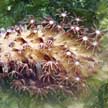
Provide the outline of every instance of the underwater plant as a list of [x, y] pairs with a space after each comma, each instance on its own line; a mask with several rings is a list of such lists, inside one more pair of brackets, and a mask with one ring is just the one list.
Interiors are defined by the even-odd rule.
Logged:
[[71, 16], [71, 14], [67, 12], [64, 12], [58, 15], [59, 19], [59, 21], [54, 20], [53, 18], [49, 16], [45, 18], [40, 22], [36, 22], [33, 16], [31, 16], [26, 24], [22, 24], [16, 25], [11, 27], [6, 30], [1, 30], [0, 33], [0, 80], [4, 80], [2, 81], [8, 80], [9, 87], [14, 89], [16, 91], [23, 92], [27, 92], [33, 95], [45, 96], [46, 95], [50, 92], [52, 92], [56, 93], [57, 91], [61, 91], [67, 94], [71, 95], [75, 94], [79, 94], [82, 92], [86, 93], [85, 92], [88, 87], [87, 86], [86, 82], [87, 78], [92, 77], [97, 72], [98, 68], [98, 58], [95, 54], [100, 51], [100, 42], [103, 35], [103, 32], [92, 27], [88, 27], [83, 24], [84, 19], [83, 18]]

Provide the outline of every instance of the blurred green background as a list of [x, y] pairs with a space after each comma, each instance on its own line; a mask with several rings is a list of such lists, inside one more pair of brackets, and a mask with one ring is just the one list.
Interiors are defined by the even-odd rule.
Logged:
[[[8, 27], [16, 24], [26, 18], [27, 15], [34, 15], [37, 21], [41, 20], [43, 17], [51, 15], [54, 19], [56, 19], [56, 15], [58, 11], [58, 10], [63, 9], [70, 12], [74, 13], [78, 16], [84, 17], [86, 19], [85, 24], [90, 25], [96, 24], [97, 27], [104, 29], [108, 29], [108, 0], [0, 0], [0, 28], [3, 27], [7, 28]], [[49, 96], [49, 99], [47, 99], [43, 103], [42, 99], [41, 102], [39, 99], [28, 96], [24, 96], [23, 94], [18, 93], [14, 93], [10, 90], [7, 90], [0, 88], [0, 108], [108, 108], [108, 58], [108, 35], [107, 33], [102, 41], [102, 43], [103, 53], [101, 54], [102, 64], [102, 69], [97, 75], [90, 79], [88, 79], [89, 92], [87, 97], [82, 96], [75, 98], [57, 95], [58, 96]]]
[[87, 22], [85, 22], [89, 24], [96, 23], [96, 24], [103, 23], [105, 27], [106, 24], [107, 26], [108, 20], [108, 0], [0, 0], [0, 27], [6, 27], [15, 24], [19, 21], [26, 17], [25, 16], [29, 15], [33, 15], [35, 16], [37, 20], [49, 15], [53, 16], [54, 19], [56, 15], [56, 13], [59, 9], [63, 9], [70, 12], [74, 12], [77, 16], [78, 15], [82, 16], [87, 19]]

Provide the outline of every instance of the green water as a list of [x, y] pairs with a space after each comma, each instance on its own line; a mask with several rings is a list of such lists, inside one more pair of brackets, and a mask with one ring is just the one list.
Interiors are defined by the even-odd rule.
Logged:
[[24, 96], [18, 93], [14, 94], [16, 93], [11, 94], [13, 93], [9, 91], [11, 90], [7, 91], [9, 90], [4, 91], [6, 90], [1, 90], [0, 93], [0, 108], [83, 108], [84, 104], [81, 100], [77, 99], [73, 99], [69, 97], [65, 97], [65, 99], [57, 99], [60, 98], [59, 96], [55, 98], [54, 96], [48, 97], [51, 99], [41, 100], [43, 99], [38, 99], [34, 97], [26, 96]]

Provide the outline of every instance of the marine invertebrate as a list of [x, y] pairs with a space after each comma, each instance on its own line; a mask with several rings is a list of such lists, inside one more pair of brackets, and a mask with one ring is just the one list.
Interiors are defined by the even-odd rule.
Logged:
[[52, 17], [45, 18], [40, 24], [37, 24], [34, 18], [35, 17], [31, 17], [26, 26], [18, 25], [14, 26], [11, 30], [11, 28], [6, 31], [4, 35], [0, 37], [0, 49], [1, 47], [0, 56], [0, 78], [5, 80], [5, 76], [8, 80], [9, 79], [11, 78], [10, 83], [10, 87], [15, 89], [15, 90], [28, 92], [34, 95], [44, 96], [48, 94], [50, 92], [55, 92], [58, 90], [62, 91], [68, 94], [74, 94], [75, 92], [79, 92], [83, 91], [86, 87], [86, 80], [89, 76], [94, 74], [97, 68], [96, 67], [98, 60], [98, 59], [95, 55], [93, 56], [91, 55], [98, 51], [99, 46], [101, 41], [99, 40], [102, 38], [97, 38], [97, 35], [98, 36], [102, 37], [102, 33], [98, 30], [94, 31], [93, 29], [90, 29], [79, 23], [83, 21], [83, 20], [78, 17], [72, 17], [66, 12], [64, 12], [59, 15], [60, 19], [58, 22], [53, 19], [52, 18]]

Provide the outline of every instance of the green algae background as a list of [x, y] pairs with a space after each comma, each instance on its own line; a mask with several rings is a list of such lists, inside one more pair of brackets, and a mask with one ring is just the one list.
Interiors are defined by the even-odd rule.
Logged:
[[[49, 94], [48, 98], [42, 99], [36, 97], [32, 97], [26, 94], [23, 94], [19, 92], [12, 92], [14, 91], [5, 87], [4, 88], [0, 88], [0, 108], [108, 108], [108, 31], [102, 39], [102, 47], [101, 45], [102, 50], [98, 55], [101, 61], [100, 63], [101, 67], [101, 70], [93, 77], [87, 80], [89, 81], [87, 82], [89, 87], [88, 94], [87, 96], [82, 95], [78, 97], [74, 97], [64, 96], [63, 94], [51, 95]], [[56, 20], [55, 14], [60, 8], [64, 8], [66, 10], [70, 11], [74, 11], [76, 14], [84, 17], [88, 20], [84, 22], [88, 25], [90, 25], [96, 22], [97, 27], [101, 28], [102, 29], [108, 30], [108, 0], [0, 0], [0, 27], [4, 27], [6, 28], [12, 25], [16, 24], [20, 21], [24, 19], [26, 15], [33, 15], [35, 16], [37, 20], [39, 20], [43, 17], [48, 15], [52, 15]]]

